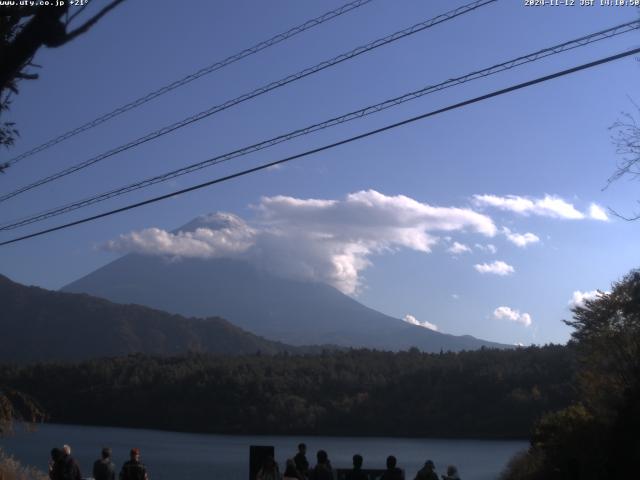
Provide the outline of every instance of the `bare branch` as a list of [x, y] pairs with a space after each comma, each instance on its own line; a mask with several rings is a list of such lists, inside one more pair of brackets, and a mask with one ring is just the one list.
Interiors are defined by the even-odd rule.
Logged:
[[611, 215], [621, 219], [629, 222], [634, 221], [640, 219], [640, 213], [635, 213], [631, 216], [626, 216], [621, 214], [615, 210], [608, 206], [608, 210]]
[[17, 80], [18, 79], [22, 79], [33, 80], [40, 78], [38, 74], [27, 73], [21, 72], [16, 75]]
[[[626, 112], [622, 112], [621, 117], [609, 127], [609, 131], [614, 131], [610, 138], [612, 143], [615, 147], [616, 154], [622, 157], [618, 162], [616, 169], [613, 174], [609, 177], [603, 190], [607, 189], [612, 183], [628, 175], [633, 179], [637, 179], [640, 166], [640, 125], [635, 115]], [[630, 100], [638, 113], [638, 118], [640, 118], [640, 106], [630, 98]], [[621, 218], [626, 218], [620, 215], [613, 213]]]
[[71, 32], [67, 33], [66, 38], [64, 44], [72, 40], [77, 36], [82, 34], [86, 32], [105, 15], [125, 0], [114, 0], [86, 22], [81, 26]]
[[82, 13], [87, 6], [88, 5], [88, 1], [87, 3], [85, 3], [79, 8], [77, 10], [74, 14], [71, 15], [67, 21], [67, 26], [80, 14]]

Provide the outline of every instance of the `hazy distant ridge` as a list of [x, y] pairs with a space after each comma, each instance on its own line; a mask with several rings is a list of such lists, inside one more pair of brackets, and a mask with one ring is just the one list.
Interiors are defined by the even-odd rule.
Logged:
[[[328, 344], [391, 350], [402, 350], [415, 346], [426, 352], [453, 351], [485, 347], [504, 348], [509, 346], [477, 339], [470, 336], [457, 336], [440, 333], [383, 314], [367, 307], [329, 285], [282, 278], [241, 260], [221, 259], [169, 258], [136, 254], [128, 254], [62, 288], [68, 292], [87, 293], [119, 303], [135, 303], [182, 315], [199, 317], [220, 316], [248, 331], [264, 337], [294, 345]], [[436, 320], [428, 319], [434, 323], [441, 323]]]
[[252, 354], [258, 351], [269, 353], [301, 350], [296, 348], [263, 339], [245, 331], [220, 318], [194, 319], [172, 314], [137, 305], [122, 305], [83, 294], [64, 293], [23, 286], [0, 275], [0, 331], [0, 362], [19, 362], [54, 360], [80, 360], [98, 357], [124, 355], [137, 352], [150, 354], [173, 355], [190, 351], [229, 354]]

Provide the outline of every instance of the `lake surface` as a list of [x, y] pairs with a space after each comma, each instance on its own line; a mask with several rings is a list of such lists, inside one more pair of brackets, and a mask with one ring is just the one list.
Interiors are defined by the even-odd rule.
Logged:
[[199, 479], [248, 480], [249, 445], [274, 445], [277, 462], [282, 469], [286, 460], [295, 454], [297, 443], [307, 443], [309, 462], [315, 465], [315, 452], [319, 449], [326, 449], [334, 468], [348, 468], [351, 464], [351, 456], [357, 452], [364, 456], [364, 468], [383, 468], [387, 456], [393, 453], [398, 459], [398, 466], [405, 469], [407, 480], [411, 480], [427, 459], [435, 461], [438, 474], [444, 473], [448, 464], [455, 464], [463, 480], [483, 480], [496, 479], [512, 455], [529, 447], [526, 441], [462, 440], [371, 437], [271, 436], [240, 436], [181, 433], [149, 430], [49, 424], [39, 426], [35, 432], [18, 431], [15, 436], [0, 439], [0, 446], [25, 464], [33, 465], [46, 472], [50, 449], [68, 443], [72, 448], [72, 455], [79, 461], [84, 477], [90, 476], [93, 463], [98, 457], [103, 446], [110, 446], [113, 450], [113, 457], [118, 469], [127, 458], [129, 450], [134, 446], [141, 449], [143, 463], [147, 466], [151, 480], [178, 480]]

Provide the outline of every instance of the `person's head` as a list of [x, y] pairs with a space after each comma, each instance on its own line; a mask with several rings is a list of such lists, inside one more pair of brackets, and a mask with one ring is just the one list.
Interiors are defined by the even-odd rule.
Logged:
[[435, 465], [433, 461], [431, 460], [427, 460], [425, 463], [425, 467], [429, 470], [433, 470], [435, 469]]
[[327, 452], [323, 450], [319, 450], [317, 453], [317, 463], [320, 464], [326, 464], [328, 461], [328, 456]]
[[458, 472], [456, 467], [452, 465], [449, 465], [447, 468], [447, 474], [448, 476], [452, 476], [457, 475]]
[[63, 455], [67, 456], [71, 454], [71, 448], [69, 445], [65, 444], [64, 446], [63, 444], [63, 450], [62, 448]]
[[131, 460], [135, 461], [139, 461], [140, 459], [140, 449], [138, 448], [132, 448], [130, 452], [130, 456]]
[[303, 454], [307, 454], [306, 453], [307, 448], [305, 443], [300, 443], [298, 446], [298, 451]]
[[101, 455], [103, 459], [106, 459], [111, 457], [112, 456], [112, 452], [111, 448], [107, 447], [103, 447], [105, 448], [102, 448]]
[[363, 457], [359, 454], [355, 454], [353, 457], [353, 465], [355, 469], [359, 469], [362, 467], [363, 461]]
[[265, 457], [263, 464], [263, 469], [268, 470], [273, 470], [275, 467], [275, 461], [273, 457], [269, 455]]
[[54, 462], [59, 460], [62, 457], [63, 453], [61, 449], [57, 448], [53, 448], [51, 451], [51, 458]]
[[397, 460], [395, 456], [391, 455], [387, 457], [386, 463], [387, 469], [391, 469], [395, 468], [397, 464]]

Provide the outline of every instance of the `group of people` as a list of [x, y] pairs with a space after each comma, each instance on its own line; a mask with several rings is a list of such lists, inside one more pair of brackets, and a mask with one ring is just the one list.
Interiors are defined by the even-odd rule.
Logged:
[[[54, 448], [51, 451], [51, 459], [49, 462], [49, 476], [50, 480], [82, 480], [82, 477], [79, 465], [75, 458], [71, 456], [71, 447], [65, 444], [62, 449]], [[134, 447], [130, 452], [130, 459], [123, 464], [119, 474], [119, 480], [150, 480], [144, 464], [140, 460], [140, 450]], [[93, 478], [96, 480], [116, 480], [116, 466], [112, 459], [112, 451], [109, 447], [102, 448], [101, 457], [93, 464]]]
[[[307, 449], [305, 443], [300, 443], [296, 455], [292, 458], [287, 460], [285, 471], [281, 474], [277, 463], [272, 456], [267, 456], [256, 476], [256, 480], [339, 480], [332, 466], [326, 451], [320, 449], [316, 455], [317, 463], [312, 469], [306, 457]], [[70, 445], [64, 445], [62, 449], [56, 448], [51, 449], [51, 459], [49, 463], [49, 474], [50, 480], [82, 480], [79, 464], [71, 454], [71, 449]], [[363, 469], [363, 456], [357, 453], [353, 458], [353, 467], [343, 476], [344, 480], [406, 480], [403, 470], [397, 466], [397, 458], [391, 454], [386, 460], [386, 469], [380, 477], [372, 478], [367, 471]], [[137, 447], [130, 450], [130, 459], [122, 465], [119, 475], [119, 480], [150, 480], [144, 464], [140, 460], [140, 451]], [[96, 460], [93, 466], [93, 479], [98, 480], [116, 480], [116, 467], [112, 459], [112, 450], [106, 446], [102, 450], [100, 459]], [[424, 465], [417, 473], [414, 480], [439, 480], [433, 461], [427, 460]], [[447, 469], [446, 475], [441, 475], [441, 480], [460, 480], [456, 467], [450, 464]]]
[[[327, 452], [321, 449], [316, 453], [317, 463], [312, 469], [306, 457], [306, 444], [302, 443], [298, 446], [298, 451], [293, 458], [287, 459], [284, 473], [280, 474], [279, 467], [273, 457], [267, 456], [256, 476], [256, 480], [339, 480], [336, 473], [332, 467]], [[346, 474], [343, 480], [374, 480], [363, 468], [363, 456], [357, 453], [353, 458], [353, 467]], [[386, 461], [386, 469], [379, 480], [406, 480], [403, 470], [397, 466], [397, 458], [391, 454]], [[417, 473], [414, 480], [440, 480], [435, 469], [435, 463], [431, 460], [427, 460], [424, 465]], [[460, 480], [456, 466], [449, 465], [445, 475], [441, 475], [441, 480]]]

